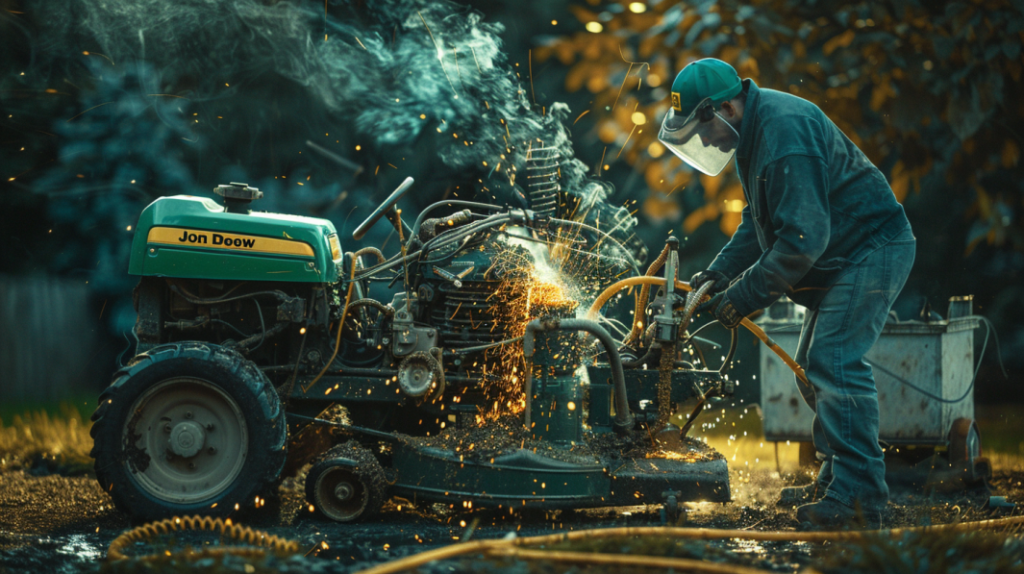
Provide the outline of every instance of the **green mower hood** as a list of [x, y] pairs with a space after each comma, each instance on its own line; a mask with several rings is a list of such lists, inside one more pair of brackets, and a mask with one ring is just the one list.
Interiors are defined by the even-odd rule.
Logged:
[[129, 272], [134, 275], [223, 280], [307, 282], [328, 283], [337, 281], [342, 253], [334, 225], [328, 220], [290, 215], [256, 212], [228, 212], [225, 207], [208, 198], [181, 195], [159, 198], [145, 208], [140, 216], [133, 241]]

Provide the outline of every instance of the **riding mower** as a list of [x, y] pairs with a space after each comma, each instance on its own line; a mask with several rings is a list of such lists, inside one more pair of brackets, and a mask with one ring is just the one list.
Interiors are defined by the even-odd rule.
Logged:
[[[647, 274], [641, 274], [616, 238], [586, 223], [554, 217], [553, 209], [523, 209], [457, 200], [434, 202], [407, 225], [396, 206], [413, 183], [410, 177], [352, 235], [357, 242], [385, 216], [401, 239], [401, 253], [389, 259], [372, 246], [346, 253], [330, 220], [251, 211], [262, 192], [241, 182], [215, 188], [224, 203], [193, 196], [162, 197], [143, 209], [135, 231], [128, 273], [141, 277], [135, 291], [137, 354], [114, 375], [93, 416], [95, 475], [120, 509], [139, 520], [189, 514], [229, 515], [259, 506], [284, 476], [304, 470], [308, 505], [326, 518], [343, 522], [367, 519], [393, 495], [418, 503], [464, 507], [568, 509], [646, 504], [659, 505], [669, 519], [678, 516], [681, 501], [730, 501], [726, 460], [706, 445], [685, 435], [707, 402], [733, 393], [724, 369], [707, 369], [699, 340], [687, 330], [702, 293], [684, 294], [689, 285], [676, 280], [678, 242], [671, 238]], [[634, 272], [604, 289], [586, 312], [579, 304], [583, 291], [539, 277], [552, 260], [589, 263], [589, 279], [607, 282], [615, 265]], [[626, 341], [614, 339], [600, 310], [634, 287], [634, 314]], [[399, 287], [390, 302], [369, 297], [373, 281]], [[677, 408], [688, 402], [695, 406], [682, 428], [671, 424]]]

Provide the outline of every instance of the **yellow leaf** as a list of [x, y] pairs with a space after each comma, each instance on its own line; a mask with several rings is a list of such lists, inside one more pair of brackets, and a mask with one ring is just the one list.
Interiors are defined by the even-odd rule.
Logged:
[[712, 200], [716, 197], [722, 181], [722, 177], [718, 176], [710, 176], [703, 174], [700, 175], [700, 180], [705, 193], [706, 200]]
[[893, 192], [898, 202], [902, 203], [907, 195], [909, 189], [910, 177], [910, 173], [903, 173], [898, 176], [894, 177], [891, 186]]
[[823, 54], [827, 56], [837, 49], [842, 47], [846, 47], [850, 45], [855, 37], [855, 34], [853, 30], [848, 30], [840, 35], [834, 37], [827, 41], [822, 48]]
[[871, 109], [875, 111], [879, 111], [889, 95], [894, 92], [893, 91], [887, 78], [880, 83], [875, 85], [872, 90], [872, 94], [870, 104]]
[[741, 221], [741, 213], [731, 211], [727, 211], [723, 213], [719, 223], [720, 229], [723, 233], [730, 237], [732, 237]]
[[642, 206], [642, 211], [647, 217], [656, 222], [662, 221], [666, 219], [673, 220], [677, 220], [681, 213], [680, 207], [676, 202], [671, 200], [660, 194], [655, 193], [647, 197]]
[[1010, 168], [1016, 166], [1020, 157], [1020, 149], [1017, 143], [1011, 139], [1006, 139], [1001, 155], [1001, 163], [1004, 168]]
[[690, 213], [684, 220], [683, 225], [683, 229], [685, 233], [691, 233], [704, 223], [716, 216], [718, 212], [716, 208], [713, 204], [708, 204]]
[[567, 92], [577, 92], [582, 86], [585, 81], [598, 75], [593, 73], [593, 65], [588, 62], [581, 62], [571, 67], [566, 76], [565, 84]]

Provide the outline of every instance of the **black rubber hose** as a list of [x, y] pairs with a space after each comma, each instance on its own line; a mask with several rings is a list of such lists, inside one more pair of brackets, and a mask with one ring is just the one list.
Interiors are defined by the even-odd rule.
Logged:
[[[534, 319], [527, 324], [523, 339], [523, 351], [527, 361], [531, 363], [535, 348], [535, 332], [540, 331], [566, 330], [587, 332], [599, 340], [606, 350], [612, 374], [616, 415], [612, 425], [619, 434], [627, 432], [634, 426], [634, 419], [629, 409], [622, 362], [618, 352], [616, 342], [604, 328], [594, 321], [583, 319], [545, 320]], [[529, 416], [530, 395], [532, 382], [532, 368], [528, 368], [526, 375], [527, 406], [526, 415]]]
[[738, 328], [735, 327], [730, 330], [730, 347], [724, 361], [718, 370], [720, 374], [727, 370], [729, 364], [734, 356], [738, 340]]
[[356, 308], [364, 306], [369, 306], [378, 310], [388, 316], [393, 316], [395, 311], [393, 308], [373, 299], [366, 298], [362, 299], [359, 299], [351, 303], [349, 307], [350, 311]]
[[494, 205], [460, 200], [450, 200], [437, 202], [428, 206], [420, 212], [411, 229], [409, 238], [418, 237], [420, 228], [428, 213], [438, 208], [448, 206], [455, 206], [480, 209], [484, 209], [492, 211], [500, 211], [506, 208]]

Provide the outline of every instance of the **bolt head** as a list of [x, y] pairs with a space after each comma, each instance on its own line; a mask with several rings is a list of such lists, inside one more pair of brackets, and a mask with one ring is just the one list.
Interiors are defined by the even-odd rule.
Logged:
[[335, 489], [335, 495], [338, 500], [345, 501], [351, 498], [354, 493], [352, 486], [346, 483], [340, 483]]
[[165, 424], [163, 428], [165, 434], [170, 434], [172, 429], [170, 424]]
[[193, 414], [191, 411], [187, 411], [184, 416], [185, 416], [186, 419], [191, 419], [193, 418]]
[[194, 462], [190, 462], [189, 464], [188, 462], [188, 467], [190, 470], [194, 470], [196, 467], [195, 463]]
[[208, 423], [205, 427], [207, 431], [212, 431], [215, 429], [215, 425], [212, 423]]
[[207, 449], [208, 454], [213, 455], [214, 455], [217, 453], [217, 449], [215, 447], [211, 446]]

